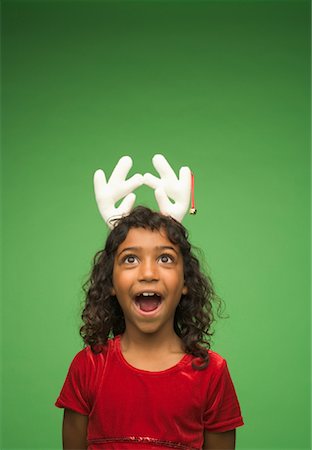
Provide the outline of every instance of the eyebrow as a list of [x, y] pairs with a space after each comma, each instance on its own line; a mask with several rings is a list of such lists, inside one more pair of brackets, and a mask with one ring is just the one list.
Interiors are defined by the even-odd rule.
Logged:
[[[127, 247], [121, 250], [117, 255], [118, 258], [122, 253], [129, 251], [138, 251], [142, 250], [142, 247], [138, 246], [135, 246], [131, 247]], [[174, 247], [170, 246], [159, 246], [155, 247], [155, 250], [171, 250], [178, 254], [177, 250]]]

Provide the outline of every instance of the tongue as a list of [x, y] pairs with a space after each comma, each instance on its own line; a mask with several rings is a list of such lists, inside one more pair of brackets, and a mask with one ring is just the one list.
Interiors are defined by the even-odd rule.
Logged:
[[151, 297], [144, 297], [140, 296], [139, 301], [139, 305], [141, 310], [145, 312], [149, 312], [154, 310], [157, 309], [158, 305], [159, 305], [159, 301], [157, 298]]

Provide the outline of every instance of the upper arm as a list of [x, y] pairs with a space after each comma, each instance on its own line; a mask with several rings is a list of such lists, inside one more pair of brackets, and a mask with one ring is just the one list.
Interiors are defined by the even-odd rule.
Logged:
[[63, 424], [63, 450], [87, 450], [87, 436], [88, 416], [83, 415], [71, 410], [66, 408], [64, 411]]
[[229, 431], [216, 433], [211, 433], [205, 430], [204, 435], [204, 439], [203, 450], [235, 450], [235, 442], [236, 430], [234, 429]]

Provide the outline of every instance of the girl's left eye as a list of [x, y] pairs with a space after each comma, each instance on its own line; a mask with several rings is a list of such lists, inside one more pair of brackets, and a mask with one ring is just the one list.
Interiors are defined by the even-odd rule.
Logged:
[[159, 259], [162, 263], [170, 263], [174, 262], [174, 260], [172, 256], [168, 254], [164, 254], [160, 256]]

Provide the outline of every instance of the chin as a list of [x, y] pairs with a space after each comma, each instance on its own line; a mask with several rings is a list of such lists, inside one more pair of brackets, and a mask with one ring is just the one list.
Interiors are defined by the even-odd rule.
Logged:
[[156, 324], [148, 323], [150, 324], [143, 324], [139, 326], [136, 326], [136, 329], [140, 334], [150, 336], [156, 335], [162, 331], [162, 327], [160, 327]]
[[145, 328], [140, 328], [138, 331], [143, 334], [150, 335], [154, 335], [158, 333], [159, 331], [159, 329], [155, 327], [145, 327], [147, 328], [143, 327]]

